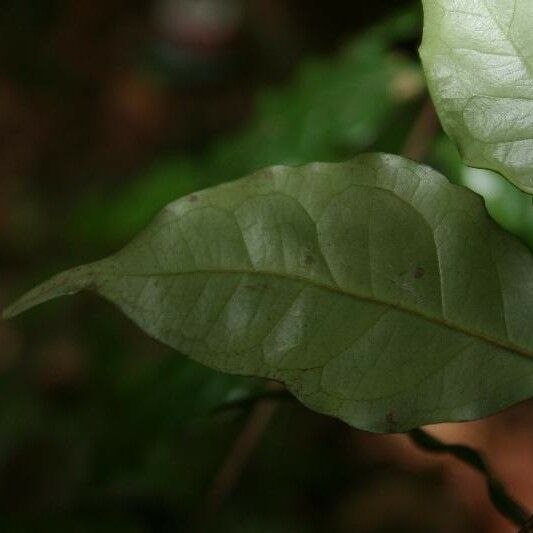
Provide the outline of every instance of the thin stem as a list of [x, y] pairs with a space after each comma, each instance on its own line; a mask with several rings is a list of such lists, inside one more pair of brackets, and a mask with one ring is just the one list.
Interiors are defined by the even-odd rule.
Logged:
[[[426, 451], [439, 454], [449, 454], [478, 471], [484, 476], [491, 501], [500, 514], [522, 529], [518, 533], [533, 533], [533, 516], [528, 520], [529, 513], [509, 495], [503, 485], [492, 472], [486, 461], [478, 451], [465, 445], [444, 443], [422, 429], [418, 428], [407, 433], [416, 446]], [[285, 400], [294, 400], [293, 396], [285, 389], [279, 387], [259, 394], [223, 404], [215, 412], [220, 412], [228, 410], [249, 408], [257, 404], [262, 404]], [[237, 478], [230, 476], [233, 482]], [[228, 487], [225, 482], [221, 484], [224, 486]], [[255, 418], [253, 413], [250, 420]], [[226, 496], [228, 491], [223, 490]], [[227, 476], [221, 475], [223, 479]], [[247, 433], [246, 428], [243, 434]], [[230, 472], [234, 469], [230, 468]]]
[[286, 400], [292, 400], [295, 398], [284, 388], [273, 388], [254, 395], [250, 395], [239, 399], [226, 402], [216, 407], [213, 411], [215, 414], [233, 410], [247, 409], [253, 407], [260, 402]]
[[439, 122], [434, 107], [430, 98], [428, 97], [422, 106], [420, 111], [410, 131], [401, 154], [408, 158], [416, 161], [423, 162], [431, 148], [434, 138], [439, 129]]
[[264, 393], [224, 404], [214, 412], [231, 409], [252, 407], [252, 411], [245, 422], [244, 426], [226, 455], [207, 492], [205, 504], [200, 515], [193, 526], [192, 531], [206, 531], [224, 503], [231, 494], [259, 443], [267, 427], [278, 408], [278, 404], [275, 400], [289, 396], [283, 386], [272, 381]]
[[206, 507], [210, 515], [217, 513], [225, 500], [228, 498], [241, 475], [247, 463], [258, 444], [277, 408], [277, 404], [272, 402], [264, 402], [260, 401], [254, 408], [244, 427], [239, 434], [216, 475], [211, 485], [207, 498], [207, 503]]
[[529, 514], [525, 509], [508, 494], [501, 482], [497, 479], [480, 453], [468, 446], [456, 444], [446, 444], [436, 438], [420, 428], [411, 431], [408, 435], [415, 444], [420, 448], [426, 451], [439, 454], [449, 454], [478, 471], [484, 476], [491, 501], [496, 509], [506, 518], [519, 527], [524, 527], [521, 533], [532, 531], [531, 529], [527, 529], [527, 522]]

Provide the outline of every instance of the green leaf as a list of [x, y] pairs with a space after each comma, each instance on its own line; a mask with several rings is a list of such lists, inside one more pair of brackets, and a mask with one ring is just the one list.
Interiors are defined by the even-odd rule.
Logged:
[[243, 179], [193, 194], [168, 205], [145, 231], [115, 256], [60, 274], [32, 291], [4, 313], [8, 318], [46, 300], [85, 289], [94, 290], [117, 305], [147, 333], [208, 366], [230, 373], [259, 376], [281, 381], [305, 404], [316, 411], [336, 416], [357, 427], [380, 432], [404, 431], [426, 423], [479, 418], [533, 394], [533, 256], [523, 244], [497, 226], [488, 216], [478, 195], [453, 185], [435, 171], [396, 156], [370, 154], [342, 164], [317, 163], [298, 168], [273, 167]]
[[420, 52], [435, 105], [446, 131], [459, 146], [466, 164], [499, 172], [525, 192], [533, 193], [533, 40], [532, 36], [533, 4], [530, 0], [423, 0], [425, 14], [424, 35]]

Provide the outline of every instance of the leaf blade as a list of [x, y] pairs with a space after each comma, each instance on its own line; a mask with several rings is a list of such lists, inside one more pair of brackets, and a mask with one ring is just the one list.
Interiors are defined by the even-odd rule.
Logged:
[[423, 0], [424, 12], [424, 34], [420, 52], [431, 94], [444, 128], [450, 137], [458, 144], [465, 165], [497, 171], [526, 193], [533, 193], [533, 74], [533, 43], [530, 22], [533, 16], [533, 6], [531, 2], [519, 0], [459, 0]]
[[[533, 257], [521, 243], [501, 230], [489, 219], [479, 198], [427, 168], [398, 157], [378, 154], [359, 157], [345, 164], [314, 164], [299, 168], [275, 167], [238, 181], [197, 193], [167, 206], [153, 224], [127, 247], [90, 271], [90, 286], [117, 305], [150, 335], [207, 365], [229, 373], [260, 376], [281, 381], [305, 404], [318, 411], [338, 417], [357, 427], [381, 432], [404, 431], [424, 423], [480, 417], [531, 395], [533, 388], [533, 333], [530, 326], [533, 315]], [[60, 294], [83, 287], [75, 284]]]

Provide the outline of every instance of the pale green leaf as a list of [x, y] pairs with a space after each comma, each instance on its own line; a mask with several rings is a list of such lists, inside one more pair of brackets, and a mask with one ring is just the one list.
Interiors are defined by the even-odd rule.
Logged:
[[533, 2], [529, 0], [423, 0], [425, 16], [423, 41], [420, 51], [433, 100], [446, 132], [457, 142], [466, 164], [499, 172], [521, 189], [529, 193], [533, 193]]
[[394, 155], [365, 155], [343, 164], [313, 164], [298, 168], [272, 167], [247, 178], [196, 193], [169, 204], [149, 227], [127, 247], [110, 258], [63, 273], [30, 292], [6, 312], [7, 317], [54, 297], [90, 288], [116, 304], [147, 333], [208, 366], [230, 373], [259, 376], [282, 381], [302, 402], [314, 410], [341, 418], [356, 427], [382, 432], [403, 431], [425, 423], [474, 419], [533, 395], [533, 258], [526, 246], [491, 222], [478, 195], [450, 183], [435, 171]]

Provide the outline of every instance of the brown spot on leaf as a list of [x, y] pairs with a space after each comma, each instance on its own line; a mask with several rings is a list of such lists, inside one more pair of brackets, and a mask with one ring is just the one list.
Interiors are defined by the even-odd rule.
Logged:
[[194, 194], [193, 194], [188, 197], [189, 202], [193, 203], [197, 201], [198, 201], [198, 196]]
[[414, 277], [416, 279], [420, 279], [424, 277], [425, 273], [425, 272], [424, 268], [420, 267], [415, 268]]

